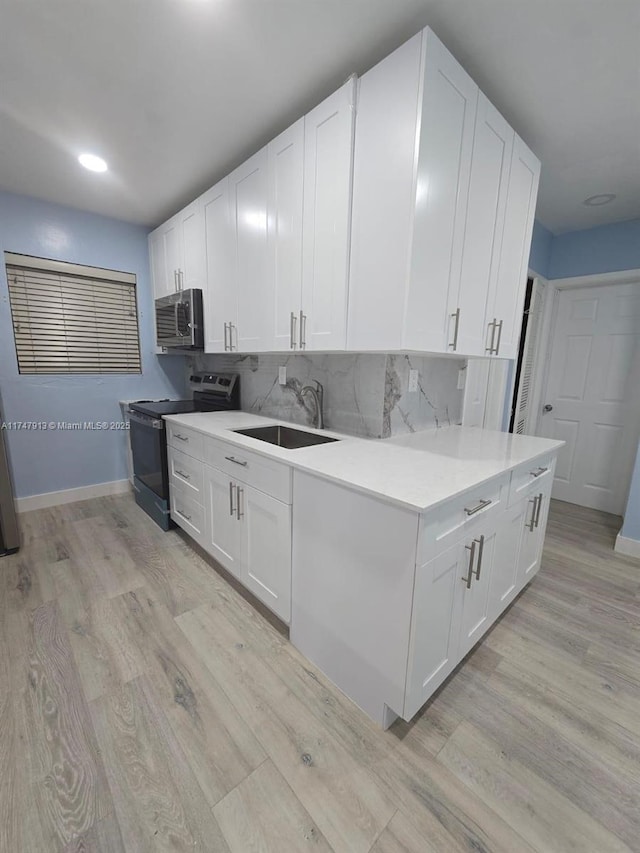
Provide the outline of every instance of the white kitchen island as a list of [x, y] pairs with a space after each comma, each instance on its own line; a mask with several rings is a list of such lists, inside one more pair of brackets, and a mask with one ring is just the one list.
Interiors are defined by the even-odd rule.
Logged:
[[281, 422], [241, 412], [167, 416], [173, 519], [290, 627], [290, 640], [375, 721], [386, 728], [398, 715], [409, 721], [539, 569], [556, 455], [563, 442], [460, 427], [440, 429], [384, 440], [366, 440], [324, 431], [339, 441], [290, 450], [233, 431]]

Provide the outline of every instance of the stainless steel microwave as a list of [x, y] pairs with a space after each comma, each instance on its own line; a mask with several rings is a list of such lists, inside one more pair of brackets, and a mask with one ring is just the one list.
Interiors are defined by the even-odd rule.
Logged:
[[189, 289], [173, 293], [155, 300], [155, 312], [157, 344], [162, 347], [189, 350], [202, 350], [204, 346], [202, 289]]

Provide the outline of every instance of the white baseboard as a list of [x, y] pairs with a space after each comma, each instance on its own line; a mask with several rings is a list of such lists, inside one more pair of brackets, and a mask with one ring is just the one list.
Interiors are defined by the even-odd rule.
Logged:
[[125, 493], [132, 487], [128, 479], [122, 479], [103, 483], [34, 495], [15, 499], [16, 508], [19, 513], [59, 505], [105, 496]]
[[614, 550], [619, 553], [628, 556], [640, 558], [640, 541], [630, 538], [617, 534]]

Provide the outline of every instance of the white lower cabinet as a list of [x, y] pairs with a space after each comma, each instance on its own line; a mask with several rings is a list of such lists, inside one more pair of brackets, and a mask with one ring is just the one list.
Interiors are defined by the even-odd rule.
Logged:
[[522, 501], [505, 511], [502, 517], [496, 540], [496, 546], [492, 572], [491, 599], [491, 620], [495, 619], [517, 594], [519, 575], [519, 558], [524, 526], [526, 521], [526, 501]]
[[451, 672], [457, 661], [458, 638], [460, 622], [460, 581], [466, 561], [466, 553], [462, 544], [456, 544], [425, 565], [416, 569], [405, 703], [403, 716], [410, 719]]
[[207, 465], [205, 469], [204, 481], [205, 485], [206, 533], [205, 549], [232, 574], [240, 581], [242, 572], [241, 564], [242, 560], [242, 530], [237, 517], [237, 505], [236, 486], [226, 473]]
[[491, 594], [496, 548], [497, 530], [494, 526], [489, 533], [482, 533], [463, 539], [424, 565], [416, 569], [405, 702], [403, 716], [408, 719], [412, 717], [486, 631], [492, 622]]
[[517, 582], [522, 586], [530, 580], [539, 568], [546, 527], [552, 481], [547, 481], [540, 484], [540, 489], [523, 503], [523, 512], [524, 518], [518, 565]]
[[[374, 720], [386, 729], [398, 715], [409, 721], [475, 645], [540, 568], [556, 454], [550, 454], [537, 467], [535, 459], [423, 513], [405, 511], [333, 484], [295, 470], [294, 490], [291, 641]], [[321, 533], [317, 520], [320, 506], [322, 510]]]
[[467, 563], [462, 559], [464, 571], [460, 578], [459, 584], [462, 600], [460, 622], [460, 638], [458, 650], [458, 658], [464, 657], [482, 636], [491, 624], [491, 602], [490, 595], [496, 548], [497, 528], [480, 533], [469, 542], [465, 542], [463, 546]]
[[206, 531], [204, 547], [216, 560], [287, 624], [290, 619], [291, 595], [291, 506], [210, 465], [204, 465]]
[[241, 579], [248, 589], [286, 623], [290, 622], [291, 598], [291, 506], [248, 486], [239, 486], [238, 497], [242, 530], [242, 557], [243, 575]]
[[205, 517], [204, 508], [187, 490], [180, 487], [172, 480], [170, 484], [170, 510], [171, 518], [191, 536], [199, 544], [204, 545], [205, 539]]
[[205, 438], [201, 434], [171, 422], [168, 426], [168, 458], [170, 475], [172, 519], [238, 580], [288, 625], [291, 614], [291, 562], [292, 540], [291, 503], [291, 471], [289, 466], [240, 449], [215, 439]]

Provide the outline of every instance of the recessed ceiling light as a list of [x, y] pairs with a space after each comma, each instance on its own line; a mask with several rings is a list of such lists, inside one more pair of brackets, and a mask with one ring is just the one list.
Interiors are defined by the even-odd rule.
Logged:
[[602, 194], [597, 194], [589, 197], [583, 201], [583, 204], [587, 206], [600, 206], [605, 205], [610, 203], [616, 199], [616, 195], [612, 193], [606, 193]]
[[108, 168], [106, 161], [102, 158], [96, 155], [88, 153], [83, 153], [78, 158], [78, 160], [82, 166], [91, 171], [98, 172], [105, 172]]

